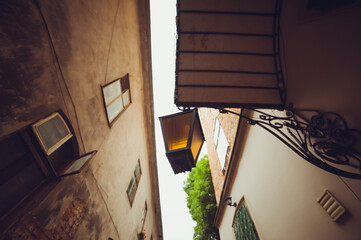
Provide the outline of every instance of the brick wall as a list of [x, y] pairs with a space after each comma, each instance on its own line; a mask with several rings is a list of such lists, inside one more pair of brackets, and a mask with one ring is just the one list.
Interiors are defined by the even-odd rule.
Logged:
[[81, 222], [86, 210], [85, 202], [79, 199], [74, 199], [69, 205], [57, 223], [52, 229], [48, 230], [41, 226], [39, 222], [36, 217], [31, 215], [27, 215], [23, 217], [10, 229], [6, 235], [5, 239], [18, 240], [61, 240], [72, 240], [76, 232], [78, 226]]
[[[216, 197], [217, 205], [219, 205], [220, 198], [229, 162], [233, 148], [238, 127], [239, 117], [233, 114], [220, 114], [218, 110], [214, 109], [206, 108], [200, 108], [199, 112], [206, 141], [208, 153], [208, 157], [211, 169], [212, 179]], [[217, 118], [224, 132], [228, 142], [229, 147], [225, 163], [224, 170], [222, 168], [218, 156], [215, 145], [214, 138], [214, 129], [216, 118]], [[240, 109], [233, 109], [231, 111], [240, 112]]]

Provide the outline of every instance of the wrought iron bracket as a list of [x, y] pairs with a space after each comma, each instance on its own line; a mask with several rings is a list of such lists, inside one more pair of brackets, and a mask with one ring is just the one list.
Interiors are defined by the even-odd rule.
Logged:
[[294, 109], [291, 107], [281, 110], [271, 110], [261, 111], [257, 109], [247, 109], [253, 111], [253, 116], [249, 117], [242, 113], [238, 113], [230, 110], [218, 108], [221, 113], [229, 113], [237, 115], [247, 120], [250, 125], [257, 125], [268, 131], [301, 157], [312, 164], [324, 170], [337, 175], [350, 178], [361, 179], [361, 153], [355, 149], [360, 147], [358, 140], [361, 135], [361, 131], [354, 129], [349, 129], [345, 120], [339, 114], [331, 112], [326, 112], [322, 113], [316, 110], [300, 109]]

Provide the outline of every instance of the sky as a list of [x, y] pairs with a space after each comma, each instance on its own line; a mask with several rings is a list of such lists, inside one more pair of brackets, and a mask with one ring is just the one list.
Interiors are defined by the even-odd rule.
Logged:
[[157, 158], [161, 205], [163, 229], [163, 235], [165, 240], [182, 240], [193, 239], [193, 228], [196, 224], [192, 219], [186, 204], [186, 194], [183, 190], [183, 182], [188, 178], [188, 173], [182, 173], [175, 175], [165, 155], [165, 148], [158, 117], [175, 113], [179, 111], [174, 104], [175, 72], [176, 36], [176, 0], [150, 0], [151, 10], [151, 33], [152, 55], [153, 78], [154, 100], [155, 124], [156, 138]]

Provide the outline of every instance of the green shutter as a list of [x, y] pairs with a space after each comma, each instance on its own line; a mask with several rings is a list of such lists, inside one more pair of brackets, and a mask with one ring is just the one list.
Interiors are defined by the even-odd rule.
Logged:
[[140, 163], [138, 162], [136, 166], [135, 172], [138, 183], [139, 182], [141, 173], [140, 167]]
[[131, 201], [134, 199], [134, 196], [137, 185], [136, 181], [133, 181], [133, 184], [131, 189], [129, 193], [129, 197]]
[[258, 240], [259, 238], [253, 222], [249, 215], [246, 207], [244, 203], [245, 202], [243, 202], [237, 211], [235, 221], [233, 226], [236, 238], [236, 240]]
[[134, 173], [133, 173], [132, 177], [127, 189], [127, 193], [130, 200], [132, 200], [134, 189], [135, 182], [135, 178]]
[[138, 162], [134, 171], [132, 175], [132, 177], [129, 184], [127, 189], [127, 193], [129, 200], [132, 206], [132, 204], [133, 200], [135, 196], [136, 191], [139, 184], [139, 181], [141, 176], [141, 172], [140, 163], [138, 159]]

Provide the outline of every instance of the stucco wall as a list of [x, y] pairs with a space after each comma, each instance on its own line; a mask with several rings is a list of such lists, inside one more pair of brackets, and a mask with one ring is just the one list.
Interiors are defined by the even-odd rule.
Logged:
[[[149, 31], [149, 2], [117, 0], [107, 1], [20, 1], [1, 3], [1, 53], [1, 100], [7, 104], [1, 106], [0, 136], [3, 137], [46, 116], [55, 111], [62, 110], [69, 119], [75, 132], [81, 154], [94, 150], [98, 152], [81, 174], [67, 177], [49, 184], [12, 222], [26, 214], [36, 217], [42, 229], [51, 230], [61, 222], [65, 211], [74, 199], [80, 199], [84, 204], [84, 214], [79, 221], [76, 231], [72, 236], [76, 239], [136, 239], [145, 202], [149, 205], [144, 227], [149, 238], [159, 239], [162, 235], [154, 146], [154, 136]], [[128, 73], [129, 77], [132, 103], [124, 110], [111, 128], [108, 125], [102, 97], [101, 86]], [[126, 191], [138, 159], [140, 160], [142, 174], [133, 205], [129, 203]], [[2, 221], [1, 228], [11, 223]]]
[[[272, 136], [257, 126], [251, 126], [243, 152], [238, 155], [239, 163], [235, 167], [236, 174], [231, 177], [231, 190], [226, 192], [226, 196], [232, 196], [233, 201], [238, 202], [244, 195], [253, 217], [254, 221], [259, 230], [259, 235], [264, 239], [358, 239], [361, 233], [359, 226], [361, 221], [361, 210], [359, 201], [338, 177], [317, 168], [299, 157], [280, 142], [274, 140]], [[317, 200], [327, 188], [344, 206], [349, 212], [342, 223], [334, 223], [318, 204]], [[235, 211], [235, 207], [225, 207], [225, 212], [221, 220], [220, 233], [223, 239], [232, 239], [233, 230], [232, 223]], [[258, 150], [262, 145], [262, 151]]]

